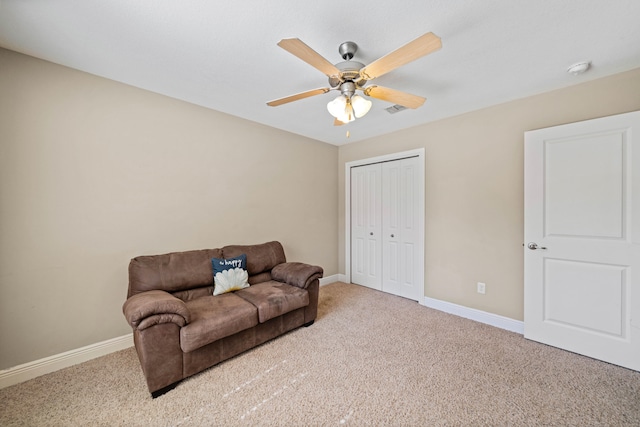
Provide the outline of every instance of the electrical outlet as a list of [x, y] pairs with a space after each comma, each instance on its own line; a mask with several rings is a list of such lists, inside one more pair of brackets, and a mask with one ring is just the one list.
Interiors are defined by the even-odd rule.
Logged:
[[478, 282], [477, 285], [477, 292], [481, 294], [485, 294], [486, 286], [486, 284], [481, 282]]

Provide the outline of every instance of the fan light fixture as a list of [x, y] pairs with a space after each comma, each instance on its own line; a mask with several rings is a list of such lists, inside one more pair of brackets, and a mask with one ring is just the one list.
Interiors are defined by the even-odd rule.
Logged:
[[353, 121], [357, 118], [360, 118], [367, 114], [373, 103], [359, 95], [355, 95], [355, 84], [352, 82], [345, 82], [341, 87], [342, 94], [327, 104], [327, 108], [330, 114], [342, 123], [348, 123]]
[[326, 105], [330, 114], [342, 123], [348, 123], [353, 121], [357, 118], [360, 118], [367, 114], [372, 105], [372, 102], [358, 95], [355, 95], [349, 98], [345, 95], [340, 95]]

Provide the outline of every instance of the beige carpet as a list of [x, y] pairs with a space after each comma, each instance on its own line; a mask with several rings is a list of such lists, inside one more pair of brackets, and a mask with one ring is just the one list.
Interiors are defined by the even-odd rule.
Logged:
[[452, 425], [524, 426], [528, 425], [615, 426], [640, 426], [640, 373], [525, 340], [520, 335], [426, 308], [414, 302], [354, 285], [336, 283], [321, 287], [319, 317], [314, 326], [299, 329], [184, 381], [174, 390], [153, 401], [148, 394], [134, 350], [128, 349], [26, 382], [0, 391], [0, 425], [54, 426], [93, 425], [187, 426], [284, 425], [353, 426], [370, 425], [425, 426]]

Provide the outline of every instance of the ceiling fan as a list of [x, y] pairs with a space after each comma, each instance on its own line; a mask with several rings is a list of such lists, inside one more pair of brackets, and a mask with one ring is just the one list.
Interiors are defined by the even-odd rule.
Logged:
[[368, 82], [393, 70], [441, 48], [441, 39], [433, 33], [429, 32], [367, 65], [352, 60], [358, 48], [357, 44], [353, 42], [345, 42], [340, 45], [338, 50], [344, 61], [334, 65], [303, 42], [296, 38], [284, 39], [279, 42], [279, 46], [325, 74], [328, 78], [330, 87], [319, 88], [267, 102], [268, 106], [277, 106], [335, 90], [340, 91], [341, 95], [330, 102], [327, 107], [331, 115], [335, 117], [334, 125], [341, 125], [352, 121], [365, 115], [369, 111], [372, 102], [355, 93], [359, 90], [366, 96], [394, 103], [405, 107], [414, 109], [422, 106], [426, 99], [423, 97], [376, 85], [365, 86]]

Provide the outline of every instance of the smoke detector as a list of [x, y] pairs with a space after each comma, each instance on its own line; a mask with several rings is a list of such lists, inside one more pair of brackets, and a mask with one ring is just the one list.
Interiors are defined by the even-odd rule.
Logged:
[[583, 61], [585, 62], [581, 62], [571, 65], [567, 70], [567, 72], [571, 74], [576, 76], [582, 74], [587, 71], [590, 67], [591, 63], [590, 61]]

